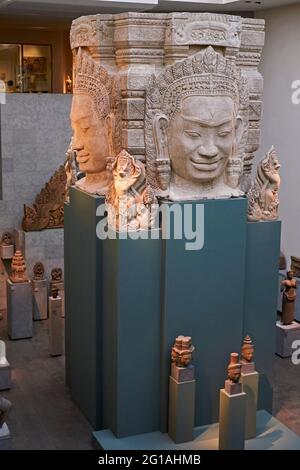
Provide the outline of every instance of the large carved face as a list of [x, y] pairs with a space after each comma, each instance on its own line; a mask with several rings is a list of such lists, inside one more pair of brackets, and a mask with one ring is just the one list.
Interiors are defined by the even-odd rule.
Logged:
[[182, 100], [180, 112], [178, 110], [170, 122], [168, 130], [168, 141], [169, 151], [173, 172], [184, 179], [195, 182], [204, 183], [209, 183], [218, 178], [224, 173], [228, 160], [232, 156], [237, 134], [241, 121], [235, 117], [234, 103], [232, 98], [221, 96], [189, 96]]
[[95, 112], [93, 100], [88, 94], [75, 94], [73, 97], [72, 107], [70, 116], [73, 133], [73, 148], [76, 152], [76, 157], [81, 171], [85, 173], [102, 173], [106, 168], [107, 158], [109, 154], [109, 150], [107, 129], [105, 119], [100, 119]]

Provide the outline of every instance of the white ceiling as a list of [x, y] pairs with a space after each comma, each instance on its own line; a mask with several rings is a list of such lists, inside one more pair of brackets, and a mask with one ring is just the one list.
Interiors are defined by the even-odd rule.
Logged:
[[124, 0], [22, 0], [0, 0], [0, 19], [6, 19], [17, 20], [26, 18], [32, 20], [36, 19], [59, 20], [69, 21], [79, 16], [100, 13], [115, 13], [125, 11], [197, 11], [251, 11], [268, 8], [293, 4], [300, 2], [295, 0], [212, 0], [210, 1], [204, 0], [132, 0], [128, 1]]

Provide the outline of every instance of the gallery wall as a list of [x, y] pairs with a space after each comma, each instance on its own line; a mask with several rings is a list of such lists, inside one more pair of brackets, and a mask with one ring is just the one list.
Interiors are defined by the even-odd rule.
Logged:
[[300, 106], [292, 103], [292, 83], [296, 80], [300, 80], [300, 56], [297, 51], [300, 43], [300, 4], [291, 6], [267, 10], [255, 15], [259, 18], [264, 18], [266, 22], [266, 40], [260, 70], [264, 78], [264, 106], [261, 147], [256, 157], [256, 161], [262, 158], [271, 145], [275, 146], [281, 162], [281, 169], [282, 185], [280, 195], [280, 215], [283, 222], [282, 233], [282, 249], [288, 258], [292, 255], [300, 256], [300, 118]]

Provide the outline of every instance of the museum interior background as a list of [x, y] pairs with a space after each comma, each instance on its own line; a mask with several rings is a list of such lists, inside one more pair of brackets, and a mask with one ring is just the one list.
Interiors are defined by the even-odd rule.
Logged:
[[[300, 57], [298, 47], [300, 40], [300, 2], [272, 0], [258, 2], [237, 2], [233, 5], [210, 5], [216, 2], [184, 2], [184, 8], [177, 2], [141, 2], [134, 7], [123, 1], [116, 7], [108, 4], [114, 2], [83, 2], [75, 7], [63, 4], [59, 7], [52, 2], [30, 2], [13, 2], [7, 7], [0, 2], [0, 78], [5, 88], [5, 104], [1, 104], [0, 123], [0, 235], [9, 231], [24, 249], [28, 276], [32, 275], [34, 266], [39, 260], [44, 264], [46, 281], [51, 282], [51, 273], [54, 268], [64, 269], [64, 229], [59, 227], [38, 231], [22, 231], [24, 205], [32, 207], [37, 195], [65, 161], [72, 134], [69, 115], [71, 107], [73, 82], [72, 59], [69, 36], [72, 20], [82, 15], [128, 11], [217, 11], [265, 20], [265, 40], [259, 70], [264, 79], [263, 110], [260, 147], [255, 156], [252, 178], [256, 177], [254, 170], [273, 144], [279, 157], [281, 181], [279, 217], [282, 222], [281, 247], [289, 267], [291, 255], [300, 257], [300, 201], [298, 195], [300, 168], [298, 153], [300, 142], [299, 126], [300, 106], [293, 98], [295, 87], [294, 82], [300, 79]], [[6, 343], [8, 359], [11, 365], [12, 385], [10, 390], [0, 394], [10, 399], [13, 405], [8, 421], [12, 436], [13, 448], [91, 448], [90, 438], [93, 428], [72, 400], [69, 388], [65, 387], [64, 355], [50, 357], [48, 336], [49, 320], [33, 322], [33, 339], [14, 341], [7, 338], [6, 318], [7, 304], [6, 282], [9, 271], [8, 261], [2, 258], [0, 269], [0, 333]], [[274, 344], [274, 376], [273, 415], [300, 436], [300, 367], [292, 364], [290, 360], [276, 356]], [[45, 409], [45, 400], [49, 400], [49, 410]], [[42, 431], [46, 426], [47, 432], [43, 435]], [[263, 284], [256, 289], [265, 289]]]

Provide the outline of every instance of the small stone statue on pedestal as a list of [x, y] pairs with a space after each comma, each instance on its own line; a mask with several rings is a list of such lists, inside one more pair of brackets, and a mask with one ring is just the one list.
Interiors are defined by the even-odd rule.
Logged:
[[33, 295], [33, 320], [42, 320], [47, 319], [47, 281], [45, 278], [45, 271], [43, 263], [39, 262], [34, 264], [33, 271], [32, 289]]
[[172, 367], [171, 368], [171, 375], [169, 381], [169, 420], [168, 433], [175, 443], [179, 443], [188, 442], [193, 440], [194, 421], [195, 409], [195, 391], [194, 368], [191, 364], [192, 356], [195, 349], [192, 343], [191, 337], [187, 336], [178, 336], [172, 349], [171, 354]]
[[51, 273], [50, 292], [52, 292], [52, 289], [54, 285], [59, 289], [61, 300], [62, 298], [62, 316], [64, 319], [65, 313], [65, 294], [64, 287], [63, 272], [61, 268], [56, 267], [52, 269]]
[[22, 252], [18, 250], [17, 250], [14, 255], [12, 260], [11, 267], [11, 271], [10, 280], [14, 283], [21, 283], [29, 281], [27, 275], [26, 271], [26, 267]]
[[249, 335], [247, 335], [244, 339], [241, 352], [242, 359], [241, 362], [242, 369], [242, 373], [246, 374], [251, 373], [255, 371], [255, 365], [253, 361], [254, 351], [254, 346], [251, 339]]
[[230, 358], [230, 362], [227, 369], [228, 373], [228, 378], [225, 382], [225, 389], [228, 394], [231, 395], [237, 394], [242, 392], [242, 386], [240, 382], [240, 379], [242, 367], [241, 363], [239, 361], [239, 357], [238, 353], [231, 353]]
[[0, 244], [1, 250], [1, 258], [4, 259], [10, 259], [13, 257], [14, 251], [14, 247], [13, 243], [12, 234], [9, 232], [5, 232], [2, 234], [1, 241], [1, 246]]
[[295, 310], [296, 292], [297, 286], [296, 281], [293, 277], [294, 273], [290, 269], [287, 273], [286, 279], [282, 283], [283, 294], [282, 301], [282, 316], [281, 320], [283, 325], [289, 325], [294, 321], [295, 317]]
[[251, 439], [256, 437], [256, 417], [258, 397], [259, 377], [259, 373], [255, 369], [255, 363], [253, 362], [254, 352], [254, 346], [251, 339], [248, 334], [244, 339], [241, 351], [242, 360], [241, 361], [242, 371], [241, 378], [241, 382], [243, 385], [243, 390], [246, 394], [246, 408], [245, 439]]

